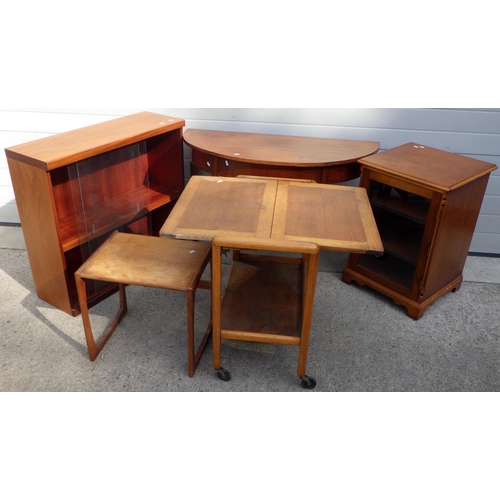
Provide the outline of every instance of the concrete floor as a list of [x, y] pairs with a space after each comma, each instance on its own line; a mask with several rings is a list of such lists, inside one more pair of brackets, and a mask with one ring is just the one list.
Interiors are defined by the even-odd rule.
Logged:
[[[219, 381], [211, 365], [211, 345], [205, 352], [194, 378], [188, 378], [185, 348], [185, 302], [183, 294], [128, 286], [129, 312], [96, 361], [92, 363], [88, 360], [81, 318], [74, 318], [41, 301], [35, 292], [21, 228], [0, 226], [0, 391], [7, 392], [155, 392], [284, 392], [303, 391], [295, 375], [298, 351], [295, 347], [228, 342], [223, 347], [223, 365], [231, 371], [232, 379], [228, 382]], [[469, 257], [464, 272], [464, 283], [458, 292], [445, 295], [429, 308], [420, 320], [415, 321], [406, 316], [406, 311], [382, 295], [367, 288], [342, 283], [340, 277], [347, 258], [346, 254], [323, 253], [318, 281], [307, 373], [317, 380], [316, 392], [491, 392], [500, 390], [500, 258]], [[92, 309], [92, 320], [96, 331], [104, 327], [113, 315], [117, 302], [115, 296]], [[209, 310], [208, 292], [199, 290], [197, 323], [200, 331], [204, 328]]]

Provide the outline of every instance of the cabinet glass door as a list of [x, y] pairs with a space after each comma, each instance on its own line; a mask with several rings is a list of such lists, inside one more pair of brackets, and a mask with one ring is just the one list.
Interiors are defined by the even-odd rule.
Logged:
[[429, 198], [377, 181], [371, 181], [368, 190], [371, 204], [385, 251], [384, 255], [378, 258], [371, 256], [360, 256], [359, 264], [366, 269], [384, 277], [399, 286], [411, 291], [414, 284], [414, 277], [422, 247], [426, 225], [431, 203]]

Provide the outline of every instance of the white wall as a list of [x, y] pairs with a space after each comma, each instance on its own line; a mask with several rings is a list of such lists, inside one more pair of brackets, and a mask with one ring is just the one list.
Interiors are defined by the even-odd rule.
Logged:
[[[409, 142], [414, 142], [500, 165], [500, 109], [421, 109], [393, 108], [337, 108], [333, 109], [287, 108], [129, 108], [102, 109], [81, 108], [52, 109], [0, 109], [0, 149], [131, 113], [147, 110], [186, 119], [186, 128], [257, 132], [380, 141], [382, 151]], [[496, 170], [491, 176], [470, 250], [471, 252], [500, 254], [500, 171]], [[5, 155], [0, 156], [0, 223], [15, 223], [19, 221]], [[186, 149], [186, 169], [190, 152]]]

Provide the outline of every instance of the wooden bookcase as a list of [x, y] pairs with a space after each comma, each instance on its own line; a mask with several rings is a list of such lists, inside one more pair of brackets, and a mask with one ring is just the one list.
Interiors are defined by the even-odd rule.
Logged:
[[428, 306], [445, 293], [458, 290], [462, 282], [462, 273], [487, 185], [490, 173], [497, 168], [494, 164], [488, 163], [413, 143], [411, 143], [359, 160], [361, 167], [360, 185], [367, 190], [385, 251], [383, 257], [351, 254], [341, 277], [344, 282], [349, 283], [354, 280], [361, 285], [366, 285], [392, 298], [396, 304], [406, 307], [408, 315], [416, 320], [422, 316]]
[[[80, 314], [74, 274], [81, 265], [114, 230], [143, 234], [157, 235], [184, 187], [183, 156], [183, 134], [184, 120], [147, 112], [143, 112], [5, 149], [33, 277], [39, 298], [73, 316]], [[95, 282], [88, 282], [88, 305], [92, 306], [117, 290], [117, 286]]]

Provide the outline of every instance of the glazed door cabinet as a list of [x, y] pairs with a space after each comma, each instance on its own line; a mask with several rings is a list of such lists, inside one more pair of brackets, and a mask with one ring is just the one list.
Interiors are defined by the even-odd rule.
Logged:
[[[6, 149], [6, 153], [37, 294], [44, 301], [74, 316], [81, 313], [73, 274], [114, 230], [142, 234], [158, 235], [160, 229], [184, 188], [182, 137], [183, 120], [152, 113], [143, 112]], [[88, 282], [88, 301], [90, 307], [117, 290], [117, 286], [94, 282]]]
[[360, 183], [367, 191], [384, 248], [384, 254], [380, 257], [351, 254], [342, 276], [344, 282], [349, 283], [353, 280], [362, 285], [366, 285], [388, 296], [396, 303], [405, 307], [409, 316], [416, 320], [422, 316], [428, 306], [445, 293], [458, 290], [461, 286], [463, 269], [474, 231], [490, 172], [495, 169], [495, 165], [411, 143], [361, 160], [362, 168]]

